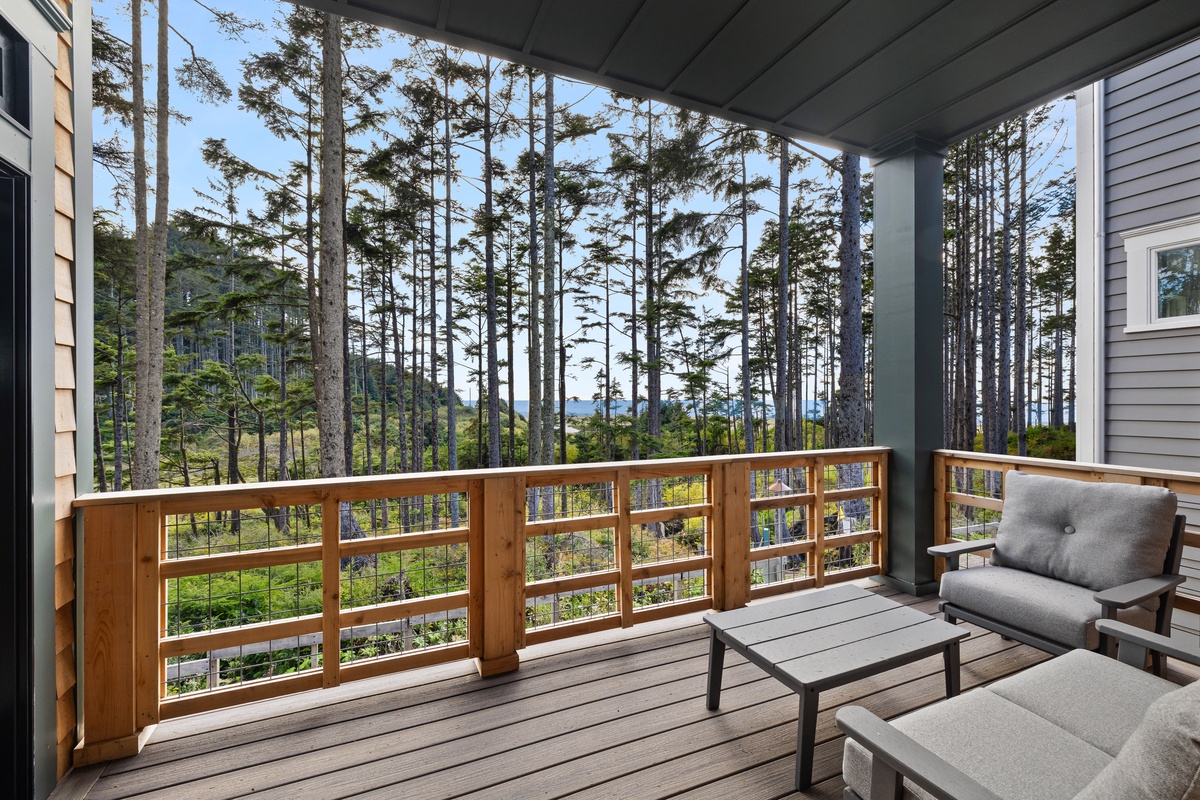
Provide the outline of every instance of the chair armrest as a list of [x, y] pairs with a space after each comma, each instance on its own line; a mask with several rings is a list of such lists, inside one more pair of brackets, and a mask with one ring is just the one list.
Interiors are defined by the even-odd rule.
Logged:
[[1125, 609], [1162, 594], [1179, 585], [1185, 581], [1184, 576], [1163, 574], [1114, 587], [1095, 594], [1093, 599], [1101, 605], [1118, 609]]
[[958, 568], [958, 560], [961, 555], [992, 548], [996, 545], [994, 538], [951, 542], [946, 544], [929, 547], [927, 553], [935, 557], [945, 558], [947, 562], [945, 567], [949, 570], [954, 570]]
[[836, 725], [873, 755], [872, 799], [900, 797], [897, 785], [904, 776], [939, 800], [1000, 800], [995, 794], [871, 712], [859, 706], [846, 706], [836, 712]]
[[1146, 650], [1155, 651], [1167, 656], [1177, 658], [1191, 664], [1200, 666], [1200, 648], [1179, 642], [1162, 635], [1115, 620], [1101, 619], [1096, 622], [1097, 631], [1118, 638], [1118, 654], [1121, 661], [1139, 669], [1144, 669]]

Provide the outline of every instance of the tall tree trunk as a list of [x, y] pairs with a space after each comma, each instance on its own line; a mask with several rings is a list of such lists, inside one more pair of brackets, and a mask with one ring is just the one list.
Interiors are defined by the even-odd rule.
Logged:
[[1011, 169], [1009, 148], [1010, 136], [1008, 122], [1002, 126], [1003, 142], [1001, 156], [1003, 160], [1002, 181], [1003, 196], [1001, 206], [1002, 221], [1001, 266], [999, 277], [1001, 292], [997, 339], [999, 348], [996, 429], [994, 434], [993, 453], [1007, 453], [1007, 442], [1011, 411], [1012, 356], [1011, 351], [1012, 303], [1012, 244]]
[[[839, 394], [838, 412], [836, 416], [837, 447], [862, 447], [865, 435], [865, 353], [863, 335], [863, 287], [861, 237], [861, 169], [859, 155], [845, 152], [840, 159], [841, 185], [841, 222], [839, 255], [840, 273], [840, 334], [838, 344], [838, 358], [840, 369], [838, 380]], [[862, 486], [862, 464], [838, 465], [839, 486]], [[847, 517], [860, 519], [866, 512], [865, 500], [860, 499], [845, 503]], [[839, 560], [845, 560], [848, 554], [842, 553]]]
[[[528, 208], [529, 306], [529, 331], [528, 352], [529, 398], [527, 426], [527, 464], [534, 465], [541, 463], [542, 453], [542, 387], [544, 380], [542, 365], [541, 314], [539, 259], [536, 185], [537, 181], [535, 155], [535, 105], [534, 74], [530, 70], [528, 78], [528, 151], [527, 176], [529, 184]], [[540, 518], [536, 502], [540, 493], [532, 492], [531, 520]]]
[[319, 351], [320, 357], [314, 360], [314, 377], [318, 409], [322, 477], [343, 477], [348, 473], [344, 445], [344, 393], [345, 363], [343, 359], [346, 274], [344, 258], [344, 231], [343, 88], [341, 17], [326, 13], [322, 41], [323, 52], [322, 75], [322, 137], [321, 160], [320, 241]]
[[788, 411], [789, 377], [788, 331], [789, 327], [788, 308], [790, 289], [789, 259], [790, 165], [788, 140], [780, 137], [779, 223], [779, 261], [777, 281], [776, 336], [776, 371], [773, 401], [775, 411], [774, 434], [774, 449], [778, 452], [790, 449], [792, 443], [789, 441], [790, 423]]
[[[452, 201], [452, 168], [449, 87], [449, 65], [444, 71], [443, 88], [446, 100], [446, 114], [444, 118], [445, 194], [444, 238], [445, 278], [445, 311], [447, 426], [447, 457], [449, 470], [458, 470], [458, 461], [455, 380], [455, 353], [453, 291], [453, 255], [451, 235]], [[451, 496], [452, 527], [459, 527], [459, 510], [456, 496]], [[448, 47], [443, 50], [444, 58], [449, 61]]]
[[498, 349], [496, 278], [495, 273], [495, 234], [494, 230], [492, 144], [493, 133], [491, 111], [491, 60], [489, 56], [485, 60], [484, 88], [483, 161], [485, 198], [484, 202], [485, 232], [485, 272], [487, 309], [486, 313], [487, 335], [488, 452], [489, 468], [501, 467], [501, 450]]
[[1018, 230], [1018, 244], [1019, 248], [1016, 284], [1015, 354], [1014, 361], [1014, 388], [1015, 392], [1013, 421], [1017, 435], [1017, 455], [1027, 456], [1026, 408], [1027, 404], [1026, 382], [1027, 298], [1027, 202], [1028, 113], [1021, 116], [1020, 147], [1020, 196]]
[[[160, 460], [164, 353], [164, 316], [167, 237], [169, 221], [169, 109], [170, 79], [168, 55], [169, 19], [168, 0], [158, 0], [157, 60], [155, 216], [152, 242], [147, 250], [145, 262], [140, 257], [137, 281], [138, 315], [136, 358], [137, 362], [137, 382], [135, 396], [135, 437], [132, 488], [136, 490], [158, 489]], [[135, 69], [135, 85], [141, 81], [141, 69]], [[145, 209], [145, 195], [143, 191], [143, 214]]]
[[[555, 344], [556, 332], [555, 309], [555, 250], [556, 230], [555, 195], [555, 131], [554, 76], [546, 72], [544, 106], [544, 170], [542, 258], [542, 324], [543, 328], [542, 349], [542, 406], [540, 443], [542, 450], [541, 464], [555, 464], [554, 441], [555, 411]], [[546, 487], [542, 493], [542, 518], [551, 518], [554, 514], [554, 495], [552, 487]]]
[[742, 412], [745, 453], [755, 452], [755, 443], [752, 412], [752, 390], [750, 368], [749, 251], [747, 173], [745, 147], [743, 142], [740, 155], [741, 183], [740, 215], [741, 231], [741, 263], [740, 267], [741, 325]]

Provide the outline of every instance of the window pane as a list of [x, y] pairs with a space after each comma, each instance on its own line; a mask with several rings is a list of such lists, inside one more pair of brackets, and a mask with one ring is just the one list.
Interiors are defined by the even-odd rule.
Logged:
[[1195, 315], [1200, 314], [1200, 244], [1157, 252], [1157, 279], [1158, 315], [1159, 319]]

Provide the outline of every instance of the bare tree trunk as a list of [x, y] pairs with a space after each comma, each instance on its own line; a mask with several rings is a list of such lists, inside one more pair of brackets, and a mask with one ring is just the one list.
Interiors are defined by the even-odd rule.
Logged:
[[[841, 185], [841, 223], [839, 256], [840, 272], [840, 334], [838, 344], [839, 375], [838, 380], [840, 400], [836, 417], [836, 434], [839, 447], [862, 447], [865, 434], [865, 356], [863, 336], [863, 287], [861, 236], [861, 169], [859, 155], [845, 152], [840, 159]], [[863, 478], [861, 463], [837, 466], [840, 487], [862, 486]], [[846, 502], [845, 509], [848, 518], [862, 518], [866, 511], [865, 499]], [[850, 555], [846, 552], [838, 555], [843, 561]]]
[[[145, 262], [140, 256], [137, 280], [138, 308], [137, 343], [137, 380], [135, 396], [135, 438], [132, 489], [158, 489], [160, 459], [164, 350], [164, 310], [167, 237], [169, 220], [169, 110], [170, 78], [168, 56], [169, 17], [168, 0], [158, 0], [157, 60], [156, 159], [155, 216], [152, 242], [147, 249]], [[141, 71], [135, 69], [135, 84], [140, 83]], [[143, 214], [145, 209], [145, 188], [139, 187], [142, 192]]]
[[488, 366], [487, 384], [488, 404], [487, 418], [488, 430], [488, 455], [490, 468], [501, 467], [501, 446], [499, 401], [499, 374], [497, 336], [497, 305], [495, 267], [495, 236], [493, 218], [493, 187], [491, 95], [491, 60], [488, 56], [485, 60], [484, 89], [484, 126], [483, 135], [484, 151], [483, 158], [485, 198], [485, 259], [487, 346]]
[[1016, 371], [1014, 378], [1015, 400], [1014, 423], [1017, 435], [1017, 456], [1027, 456], [1026, 408], [1027, 404], [1026, 385], [1027, 293], [1027, 200], [1028, 113], [1021, 116], [1020, 151], [1020, 190], [1018, 254], [1015, 343], [1015, 352], [1014, 364]]
[[[554, 76], [548, 72], [545, 76], [544, 165], [545, 179], [543, 205], [542, 316], [543, 335], [542, 342], [542, 373], [541, 464], [555, 464], [554, 443], [555, 405], [555, 342], [556, 330], [554, 294], [555, 284], [555, 246], [556, 232], [555, 195], [555, 138]], [[542, 514], [544, 518], [552, 517], [554, 512], [553, 490], [547, 487], [542, 496]]]
[[[535, 156], [535, 105], [534, 78], [531, 70], [529, 77], [528, 128], [528, 169], [529, 191], [528, 205], [529, 305], [529, 336], [528, 349], [529, 401], [527, 425], [527, 464], [534, 465], [541, 463], [542, 449], [542, 385], [544, 381], [542, 366], [540, 276], [538, 266], [539, 251], [537, 237], [538, 231]], [[538, 519], [537, 492], [533, 492], [533, 506], [530, 510], [532, 519]]]
[[321, 159], [320, 246], [321, 256], [318, 334], [320, 358], [313, 361], [318, 410], [322, 477], [341, 477], [347, 474], [344, 444], [344, 376], [345, 364], [343, 360], [346, 273], [343, 248], [344, 172], [341, 17], [326, 13], [323, 33], [322, 100], [323, 115]]
[[746, 156], [744, 143], [741, 149], [741, 200], [740, 205], [741, 239], [740, 293], [741, 305], [741, 358], [742, 380], [742, 415], [745, 453], [754, 453], [755, 445], [752, 410], [752, 393], [750, 369], [749, 281], [748, 206]]
[[779, 224], [779, 256], [776, 317], [776, 374], [774, 383], [775, 389], [773, 400], [775, 409], [774, 448], [777, 452], [789, 449], [791, 443], [788, 436], [790, 425], [787, 400], [789, 383], [788, 336], [789, 321], [788, 317], [789, 283], [789, 223], [790, 201], [789, 194], [790, 172], [789, 144], [786, 138], [780, 138]]

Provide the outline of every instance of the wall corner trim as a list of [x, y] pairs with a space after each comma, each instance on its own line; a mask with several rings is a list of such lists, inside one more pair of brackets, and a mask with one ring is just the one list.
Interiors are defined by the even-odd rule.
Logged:
[[31, 0], [33, 6], [39, 10], [44, 18], [48, 21], [55, 31], [60, 33], [71, 30], [73, 26], [70, 19], [53, 0]]

